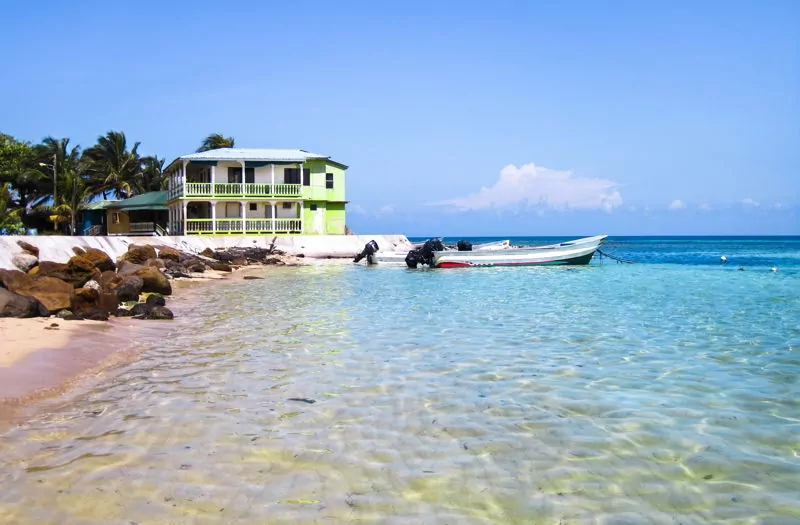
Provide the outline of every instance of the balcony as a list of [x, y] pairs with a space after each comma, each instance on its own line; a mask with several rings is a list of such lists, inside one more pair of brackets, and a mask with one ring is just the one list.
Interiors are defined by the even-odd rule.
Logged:
[[215, 234], [220, 235], [231, 234], [235, 235], [250, 234], [303, 234], [303, 219], [282, 218], [270, 219], [251, 219], [225, 218], [223, 219], [187, 219], [186, 226], [186, 234]]
[[179, 198], [202, 198], [206, 199], [221, 198], [300, 198], [302, 194], [302, 186], [298, 184], [240, 183], [212, 183], [188, 183], [170, 189], [168, 197], [171, 200]]

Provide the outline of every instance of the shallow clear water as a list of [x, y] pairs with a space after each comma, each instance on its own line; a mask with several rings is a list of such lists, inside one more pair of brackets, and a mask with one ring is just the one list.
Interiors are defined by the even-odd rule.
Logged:
[[[598, 264], [577, 268], [532, 268], [419, 271], [343, 266], [267, 269], [260, 281], [239, 281], [197, 288], [166, 336], [115, 375], [71, 396], [66, 404], [0, 437], [0, 523], [451, 523], [797, 523], [800, 518], [800, 279], [793, 259], [776, 273], [756, 263], [739, 272], [736, 264]], [[740, 249], [727, 257], [761, 257]]]

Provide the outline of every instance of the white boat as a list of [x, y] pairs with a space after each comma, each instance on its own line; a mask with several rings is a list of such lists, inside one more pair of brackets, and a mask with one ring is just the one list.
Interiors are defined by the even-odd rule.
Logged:
[[[375, 259], [378, 264], [400, 264], [405, 265], [405, 259], [408, 252], [379, 252], [375, 253]], [[472, 246], [472, 251], [492, 251], [514, 249], [510, 244], [510, 240], [502, 240], [478, 244]], [[411, 243], [413, 248], [420, 248], [426, 243], [424, 242]], [[457, 253], [457, 251], [448, 249], [447, 251]]]
[[433, 258], [431, 266], [438, 268], [510, 266], [580, 265], [588, 264], [595, 252], [608, 236], [600, 235], [551, 245], [527, 248], [500, 250], [462, 251], [439, 251], [433, 252]]

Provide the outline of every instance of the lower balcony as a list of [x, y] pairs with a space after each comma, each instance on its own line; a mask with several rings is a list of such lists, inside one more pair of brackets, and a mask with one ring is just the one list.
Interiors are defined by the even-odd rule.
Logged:
[[294, 218], [256, 219], [224, 218], [226, 219], [186, 219], [186, 234], [232, 235], [285, 234], [303, 234], [303, 220]]

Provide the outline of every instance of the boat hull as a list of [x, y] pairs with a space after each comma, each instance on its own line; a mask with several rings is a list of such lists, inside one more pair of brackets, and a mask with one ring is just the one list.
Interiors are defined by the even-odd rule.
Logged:
[[434, 260], [434, 267], [441, 268], [491, 267], [544, 266], [569, 265], [584, 265], [589, 264], [595, 252], [605, 239], [604, 235], [559, 244], [526, 249], [513, 249], [500, 251], [478, 252], [436, 252]]

